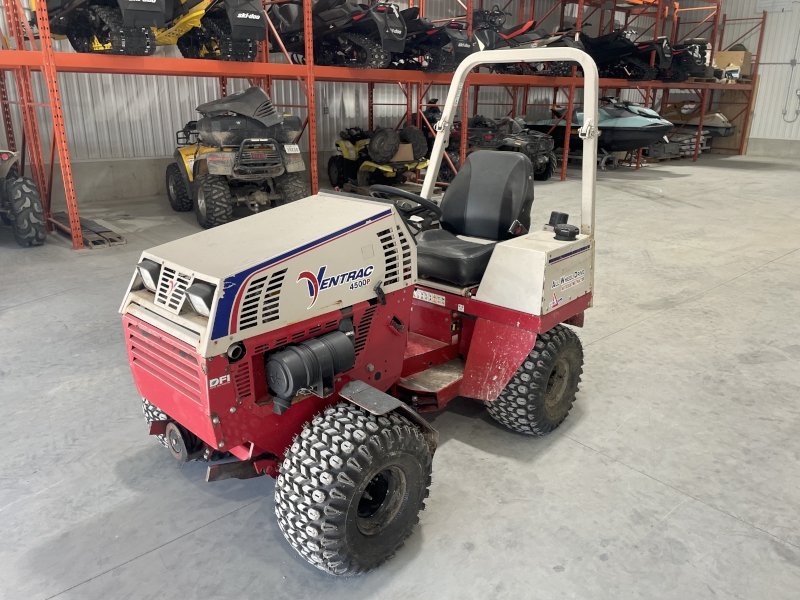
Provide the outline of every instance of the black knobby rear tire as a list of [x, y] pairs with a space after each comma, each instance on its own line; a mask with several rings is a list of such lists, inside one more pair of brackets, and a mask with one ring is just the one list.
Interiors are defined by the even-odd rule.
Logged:
[[420, 430], [404, 417], [393, 413], [377, 417], [355, 406], [343, 403], [327, 409], [306, 426], [287, 451], [276, 484], [275, 496], [278, 525], [291, 545], [308, 561], [319, 569], [335, 575], [354, 575], [372, 570], [390, 558], [411, 534], [422, 510], [431, 480], [432, 456]]
[[366, 170], [359, 170], [356, 175], [356, 182], [359, 187], [368, 187], [373, 184], [374, 173]]
[[558, 159], [556, 153], [552, 151], [548, 153], [547, 161], [541, 165], [537, 164], [534, 169], [534, 180], [541, 181], [545, 181], [549, 180], [557, 169], [558, 165]]
[[565, 325], [558, 325], [552, 329], [538, 335], [533, 349], [525, 359], [497, 400], [485, 403], [489, 414], [500, 423], [514, 431], [528, 435], [542, 436], [557, 428], [565, 419], [574, 402], [579, 386], [583, 362], [583, 350], [578, 336]]
[[[444, 183], [451, 183], [456, 174], [444, 156], [441, 163], [437, 180]], [[457, 151], [446, 151], [447, 156], [448, 156], [457, 170], [460, 166], [460, 153]]]
[[310, 196], [310, 189], [303, 174], [294, 172], [295, 173], [286, 173], [274, 179], [276, 190], [281, 197], [276, 203], [278, 206], [290, 203], [304, 198]]
[[398, 133], [392, 129], [384, 128], [378, 128], [372, 135], [368, 148], [368, 152], [371, 160], [379, 164], [384, 164], [389, 162], [394, 157], [398, 150], [400, 145], [400, 137]]
[[334, 155], [329, 159], [328, 166], [328, 177], [331, 184], [334, 188], [343, 186], [347, 182], [345, 158], [340, 155]]
[[186, 212], [192, 210], [193, 206], [193, 202], [185, 183], [180, 168], [177, 163], [171, 163], [166, 170], [166, 182], [168, 198], [171, 208], [178, 212]]
[[224, 178], [208, 174], [202, 174], [197, 177], [195, 183], [196, 187], [194, 207], [196, 216], [199, 224], [206, 229], [225, 224], [231, 220], [233, 211], [233, 205], [230, 187]]
[[[142, 410], [148, 426], [156, 421], [166, 421], [170, 420], [170, 417], [153, 404], [146, 399], [142, 397]], [[156, 437], [161, 444], [166, 448], [170, 449], [164, 434], [157, 434]]]
[[407, 126], [399, 132], [399, 136], [401, 143], [410, 143], [412, 146], [414, 158], [416, 160], [422, 159], [428, 151], [428, 142], [423, 132], [417, 126]]
[[43, 206], [39, 191], [33, 180], [27, 177], [16, 177], [5, 183], [10, 203], [10, 219], [16, 241], [22, 247], [38, 246], [44, 244], [47, 234]]

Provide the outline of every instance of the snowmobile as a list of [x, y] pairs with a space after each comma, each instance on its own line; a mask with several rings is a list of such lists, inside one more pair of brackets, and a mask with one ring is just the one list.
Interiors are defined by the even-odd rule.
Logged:
[[[648, 146], [659, 140], [672, 131], [673, 125], [654, 111], [631, 102], [619, 102], [612, 98], [605, 97], [600, 100], [606, 103], [599, 107], [599, 119], [597, 126], [601, 133], [597, 145], [600, 150], [610, 153], [621, 151], [629, 151]], [[563, 147], [566, 108], [553, 109], [554, 119], [541, 120], [526, 126], [532, 130], [552, 134], [557, 146]], [[577, 151], [582, 147], [583, 142], [578, 133], [583, 124], [583, 112], [576, 111], [570, 125], [570, 150]]]
[[[696, 113], [699, 107], [696, 102], [679, 102], [669, 104], [662, 116], [673, 124], [676, 128], [680, 128], [689, 132], [696, 131], [699, 124], [699, 117]], [[736, 128], [721, 111], [711, 111], [705, 113], [703, 117], [703, 131], [707, 131], [710, 137], [728, 137], [734, 134]]]
[[404, 52], [393, 54], [392, 60], [394, 68], [418, 69], [431, 72], [452, 72], [460, 62], [473, 51], [473, 44], [467, 33], [465, 23], [454, 21], [438, 26], [426, 18], [419, 16], [420, 7], [411, 7], [400, 12], [407, 28]]
[[[425, 503], [440, 503], [435, 515], [446, 514], [447, 496], [428, 498], [439, 435], [424, 414], [444, 409], [456, 397], [475, 399], [503, 428], [532, 438], [550, 433], [564, 422], [576, 400], [585, 356], [574, 327], [582, 327], [595, 293], [595, 202], [598, 75], [588, 55], [573, 49], [523, 49], [513, 55], [504, 51], [472, 54], [454, 74], [421, 195], [388, 186], [372, 186], [369, 197], [326, 191], [272, 211], [145, 250], [133, 271], [120, 308], [129, 368], [146, 413], [150, 435], [166, 437], [170, 454], [180, 462], [206, 460], [216, 451], [229, 452], [236, 460], [208, 466], [206, 481], [274, 476], [274, 506], [279, 528], [304, 561], [331, 575], [352, 576], [372, 571], [394, 555], [413, 532]], [[583, 177], [578, 228], [560, 211], [536, 217], [531, 162], [521, 153], [479, 152], [472, 154], [438, 205], [432, 199], [436, 176], [467, 74], [480, 64], [519, 61], [580, 61], [586, 78]], [[413, 216], [440, 222], [441, 228], [417, 230]]]
[[[497, 4], [490, 10], [480, 8], [473, 11], [473, 33], [476, 43], [481, 51], [488, 50], [533, 47], [533, 42], [549, 35], [544, 29], [535, 30], [536, 21], [529, 21], [504, 29], [507, 14]], [[512, 74], [536, 74], [536, 66], [523, 62], [516, 64], [508, 64], [504, 63], [489, 66], [490, 70], [497, 73]]]
[[[380, 1], [371, 7], [353, 3], [346, 0], [318, 0], [313, 7], [314, 63], [321, 66], [346, 66], [360, 68], [386, 68], [391, 64], [392, 53], [403, 53], [405, 44], [406, 27], [397, 5]], [[267, 13], [277, 29], [286, 50], [291, 53], [293, 62], [300, 64], [304, 63], [305, 46], [302, 1], [290, 1], [272, 5]], [[270, 51], [277, 52], [277, 47], [273, 45]]]
[[170, 205], [177, 212], [194, 210], [199, 224], [206, 229], [220, 225], [232, 220], [234, 206], [243, 206], [254, 212], [292, 202], [308, 195], [309, 189], [304, 175], [305, 165], [296, 141], [300, 134], [302, 126], [299, 117], [280, 113], [274, 108], [268, 95], [259, 87], [251, 87], [244, 91], [198, 106], [196, 110], [203, 116], [199, 120], [190, 122], [176, 134], [177, 147], [174, 153], [175, 162], [167, 166], [166, 180]]
[[599, 70], [601, 77], [625, 79], [637, 81], [648, 81], [654, 79], [658, 73], [657, 68], [650, 66], [650, 53], [653, 49], [649, 45], [642, 44], [643, 48], [639, 49], [635, 43], [628, 38], [633, 32], [619, 30], [608, 34], [593, 38], [580, 32], [574, 37], [582, 44], [585, 50], [594, 60]]
[[[429, 162], [424, 158], [427, 152], [427, 143], [423, 134], [417, 127], [409, 126], [398, 132], [391, 129], [379, 128], [375, 132], [365, 131], [358, 127], [353, 127], [341, 132], [336, 144], [337, 153], [329, 159], [328, 168], [329, 181], [334, 188], [340, 188], [346, 183], [354, 183], [360, 187], [367, 187], [378, 183], [391, 185], [403, 182], [406, 173], [425, 168]], [[410, 152], [403, 151], [404, 156], [397, 156], [403, 144], [408, 144]]]
[[704, 38], [688, 38], [673, 47], [673, 60], [672, 65], [668, 72], [663, 72], [659, 74], [663, 81], [678, 82], [684, 81], [689, 77], [698, 77], [703, 78], [711, 76], [707, 72], [708, 52], [708, 40]]
[[12, 227], [16, 242], [23, 247], [38, 246], [43, 244], [47, 234], [42, 200], [38, 188], [32, 179], [20, 175], [15, 164], [19, 157], [19, 153], [0, 149], [0, 219], [3, 223]]

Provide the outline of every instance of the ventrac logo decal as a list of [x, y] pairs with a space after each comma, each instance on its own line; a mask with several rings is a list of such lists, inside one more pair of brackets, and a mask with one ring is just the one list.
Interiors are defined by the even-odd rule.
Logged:
[[316, 275], [309, 271], [304, 271], [299, 274], [296, 282], [306, 281], [311, 302], [307, 308], [309, 309], [314, 306], [321, 292], [328, 289], [342, 285], [349, 284], [349, 289], [354, 290], [369, 284], [370, 280], [370, 276], [374, 270], [374, 266], [370, 265], [363, 268], [339, 274], [335, 276], [326, 276], [327, 266], [322, 266], [318, 271]]

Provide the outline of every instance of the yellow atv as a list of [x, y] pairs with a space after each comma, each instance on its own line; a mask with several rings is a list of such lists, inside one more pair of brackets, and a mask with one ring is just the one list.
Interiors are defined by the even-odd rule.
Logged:
[[199, 224], [206, 229], [232, 220], [234, 206], [244, 207], [255, 213], [309, 196], [310, 192], [304, 171], [305, 165], [296, 141], [302, 131], [299, 117], [277, 112], [266, 93], [260, 87], [252, 87], [244, 91], [196, 107], [202, 118], [191, 122], [176, 134], [177, 148], [174, 153], [175, 162], [167, 167], [166, 180], [170, 205], [177, 211], [194, 210]]
[[360, 187], [367, 187], [376, 183], [392, 185], [403, 181], [405, 173], [427, 167], [428, 161], [425, 157], [427, 150], [427, 140], [417, 127], [409, 126], [399, 132], [389, 129], [378, 128], [374, 133], [354, 127], [340, 133], [340, 138], [336, 143], [337, 154], [331, 157], [328, 164], [328, 174], [331, 185], [335, 187], [341, 187], [346, 183], [354, 183]]
[[[55, 39], [68, 39], [76, 52], [133, 55], [152, 55], [158, 46], [177, 44], [183, 56], [191, 58], [208, 58], [226, 60], [253, 61], [257, 53], [257, 42], [266, 38], [266, 18], [261, 3], [256, 0], [127, 0], [47, 0], [51, 31]], [[36, 8], [36, 0], [31, 0], [32, 11]]]

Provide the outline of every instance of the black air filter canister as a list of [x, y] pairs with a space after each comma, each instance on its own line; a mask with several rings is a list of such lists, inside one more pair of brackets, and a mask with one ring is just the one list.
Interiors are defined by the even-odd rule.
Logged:
[[333, 393], [335, 376], [351, 369], [355, 363], [355, 351], [351, 338], [343, 332], [335, 331], [320, 337], [311, 339], [289, 347], [269, 357], [266, 364], [267, 382], [270, 390], [275, 397], [273, 410], [279, 415], [291, 405], [291, 399], [302, 389], [309, 389], [318, 396], [325, 397]]

